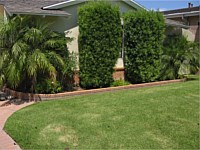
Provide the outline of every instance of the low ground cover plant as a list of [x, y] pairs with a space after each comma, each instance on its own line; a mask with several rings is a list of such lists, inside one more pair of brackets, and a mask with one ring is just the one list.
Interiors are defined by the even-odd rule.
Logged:
[[112, 87], [123, 86], [131, 84], [129, 82], [122, 79], [118, 80], [115, 80], [111, 85]]

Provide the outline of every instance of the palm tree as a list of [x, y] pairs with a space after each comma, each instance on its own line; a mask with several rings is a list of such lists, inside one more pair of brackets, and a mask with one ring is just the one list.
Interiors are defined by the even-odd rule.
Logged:
[[199, 59], [198, 44], [193, 42], [189, 42], [184, 36], [174, 34], [172, 35], [168, 35], [166, 38], [164, 43], [162, 60], [163, 64], [163, 68], [160, 76], [161, 76], [162, 79], [176, 79], [180, 77], [181, 76], [190, 74], [190, 71], [192, 68], [198, 70], [199, 66]]
[[36, 82], [42, 77], [50, 78], [53, 81], [55, 81], [57, 76], [57, 72], [62, 72], [65, 66], [65, 60], [68, 56], [68, 51], [66, 45], [66, 41], [65, 36], [59, 33], [54, 32], [49, 29], [49, 25], [39, 19], [33, 17], [23, 16], [14, 16], [9, 22], [4, 24], [0, 29], [1, 38], [0, 41], [0, 86], [4, 83], [13, 88], [20, 87], [20, 84], [24, 83], [27, 85], [23, 85], [26, 89], [24, 90], [29, 90], [30, 87], [32, 92], [35, 92]]

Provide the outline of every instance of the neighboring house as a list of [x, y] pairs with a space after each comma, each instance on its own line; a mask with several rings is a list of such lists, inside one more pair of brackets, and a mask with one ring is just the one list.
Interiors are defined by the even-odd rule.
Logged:
[[179, 29], [179, 33], [180, 32], [185, 36], [187, 36], [188, 40], [193, 41], [200, 42], [199, 32], [200, 20], [200, 8], [199, 6], [193, 7], [194, 6], [190, 3], [188, 3], [188, 8], [177, 9], [173, 10], [163, 11], [165, 18], [176, 21], [180, 22], [188, 27], [184, 29]]

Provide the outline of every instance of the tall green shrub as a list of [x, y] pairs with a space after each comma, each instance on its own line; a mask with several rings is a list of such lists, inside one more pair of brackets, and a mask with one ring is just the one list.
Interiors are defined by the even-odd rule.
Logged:
[[127, 80], [133, 83], [137, 83], [155, 81], [159, 74], [161, 65], [160, 59], [162, 54], [162, 46], [164, 35], [164, 27], [165, 25], [163, 16], [159, 13], [151, 11], [147, 12], [148, 11], [140, 10], [142, 11], [134, 12], [130, 12], [124, 15], [124, 25], [125, 31], [124, 29], [125, 39], [125, 56], [126, 54], [125, 63], [126, 76]]
[[110, 86], [113, 80], [112, 75], [114, 71], [113, 67], [115, 66], [121, 47], [121, 41], [122, 41], [121, 37], [122, 31], [119, 8], [111, 6], [111, 4], [104, 2], [90, 2], [83, 6], [79, 10], [79, 33], [80, 31], [79, 38], [79, 64], [80, 70], [79, 74], [80, 78], [80, 85], [84, 88], [94, 88], [105, 87]]

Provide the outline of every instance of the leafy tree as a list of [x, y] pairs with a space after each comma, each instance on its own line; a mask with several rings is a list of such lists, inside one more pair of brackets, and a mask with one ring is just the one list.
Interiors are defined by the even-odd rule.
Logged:
[[84, 88], [94, 88], [105, 87], [110, 86], [113, 80], [112, 76], [114, 71], [114, 67], [118, 58], [121, 47], [121, 40], [122, 42], [121, 36], [122, 30], [121, 26], [120, 13], [119, 8], [111, 6], [111, 4], [104, 2], [98, 2], [90, 2], [83, 6], [79, 10], [79, 32], [80, 30], [79, 39], [79, 65], [80, 69], [79, 73], [80, 77], [80, 85]]
[[65, 61], [68, 57], [68, 51], [66, 45], [66, 40], [64, 35], [51, 31], [48, 27], [48, 23], [42, 22], [40, 18], [38, 18], [27, 16], [15, 16], [1, 27], [0, 30], [1, 37], [0, 42], [0, 84], [6, 83], [10, 87], [16, 89], [20, 89], [24, 91], [30, 91], [35, 92], [35, 88], [38, 80], [39, 82], [42, 77], [51, 79], [53, 82], [57, 80], [57, 76], [58, 72], [62, 73], [63, 69], [66, 67]]
[[162, 45], [164, 37], [164, 31], [165, 25], [163, 15], [157, 12], [140, 10], [141, 11], [133, 12], [129, 12], [124, 15], [124, 23], [125, 45], [125, 66], [126, 76], [127, 80], [131, 82], [132, 83], [137, 83], [154, 81], [157, 79], [160, 72], [161, 65]]
[[167, 79], [176, 79], [184, 75], [187, 75], [191, 73], [190, 71], [193, 70], [194, 72], [198, 70], [199, 66], [199, 53], [198, 44], [193, 42], [189, 42], [185, 37], [178, 34], [171, 34], [173, 35], [168, 35], [165, 40], [163, 48], [164, 48], [162, 59], [163, 67], [161, 73], [160, 78], [164, 80]]

